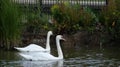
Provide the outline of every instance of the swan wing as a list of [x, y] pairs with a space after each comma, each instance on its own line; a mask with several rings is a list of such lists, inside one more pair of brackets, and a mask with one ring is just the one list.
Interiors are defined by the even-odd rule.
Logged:
[[29, 52], [30, 51], [45, 51], [47, 50], [42, 47], [35, 44], [30, 44], [29, 46], [21, 48], [17, 47], [14, 48], [17, 49], [17, 50], [22, 52], [23, 51]]
[[42, 47], [35, 44], [31, 44], [28, 46], [24, 48], [30, 51], [44, 51], [46, 50]]

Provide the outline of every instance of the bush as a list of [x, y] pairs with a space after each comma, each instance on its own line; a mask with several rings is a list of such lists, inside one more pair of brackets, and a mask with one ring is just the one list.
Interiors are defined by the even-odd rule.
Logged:
[[26, 18], [27, 20], [28, 21], [24, 24], [25, 28], [25, 31], [23, 32], [33, 33], [34, 34], [38, 34], [43, 30], [49, 30], [48, 16], [44, 14], [41, 16], [40, 17], [40, 13], [35, 13], [31, 12], [33, 13], [29, 13]]
[[59, 5], [54, 5], [51, 9], [53, 17], [53, 19], [56, 21], [54, 22], [55, 24], [54, 23], [57, 34], [58, 33], [71, 33], [75, 32], [75, 31], [80, 29], [79, 24], [80, 19], [79, 21], [80, 14], [77, 10], [77, 9], [72, 6], [63, 4]]
[[95, 25], [96, 19], [95, 21], [96, 17], [94, 13], [93, 13], [91, 9], [87, 8], [83, 8], [79, 6], [81, 5], [76, 4], [78, 5], [72, 5], [68, 3], [70, 2], [65, 2], [64, 4], [54, 5], [51, 9], [52, 14], [54, 21], [55, 28], [58, 34], [59, 33], [64, 33], [71, 34], [83, 29], [90, 30], [91, 28], [91, 31], [94, 27], [93, 26]]
[[117, 5], [116, 1], [114, 0], [109, 0], [108, 3], [108, 5], [102, 9], [100, 16], [100, 21], [101, 23], [104, 27], [104, 31], [108, 33], [109, 37], [110, 36], [112, 37], [109, 39], [114, 40], [117, 41], [115, 40], [120, 40], [120, 34], [119, 36], [120, 32], [120, 27], [119, 29], [120, 21], [120, 13], [116, 5]]
[[[49, 30], [48, 26], [49, 27], [49, 23], [48, 23], [48, 15], [41, 13], [41, 7], [40, 7], [40, 4], [38, 3], [36, 5], [31, 4], [31, 5], [28, 5], [27, 4], [25, 5], [26, 7], [25, 9], [22, 10], [24, 11], [23, 19], [26, 20], [23, 25], [24, 27], [23, 33], [38, 34], [41, 33], [43, 30]], [[27, 6], [26, 5], [27, 5]]]

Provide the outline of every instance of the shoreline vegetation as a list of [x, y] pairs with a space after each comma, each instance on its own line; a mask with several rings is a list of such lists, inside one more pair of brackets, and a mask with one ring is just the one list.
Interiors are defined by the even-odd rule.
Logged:
[[[101, 10], [96, 10], [89, 7], [83, 7], [78, 4], [76, 5], [72, 5], [68, 2], [65, 2], [60, 4], [56, 4], [51, 7], [50, 12], [51, 10], [51, 15], [48, 16], [48, 14], [41, 13], [41, 9], [39, 5], [37, 5], [38, 7], [34, 9], [34, 7], [27, 6], [25, 9], [19, 8], [19, 5], [15, 4], [14, 5], [11, 1], [5, 0], [1, 0], [0, 3], [1, 4], [0, 9], [0, 33], [0, 48], [2, 48], [6, 50], [10, 50], [13, 49], [14, 46], [26, 46], [30, 44], [31, 43], [42, 44], [43, 47], [46, 42], [46, 33], [50, 30], [52, 30], [54, 33], [55, 34], [51, 39], [51, 40], [54, 44], [54, 41], [55, 35], [59, 34], [62, 34], [68, 40], [62, 44], [65, 44], [65, 47], [74, 46], [72, 47], [85, 45], [100, 46], [101, 44], [104, 46], [111, 46], [109, 45], [115, 46], [118, 44], [119, 47], [120, 37], [120, 9], [119, 5], [120, 1], [116, 0], [109, 0], [107, 5], [106, 6], [101, 8]], [[50, 24], [48, 21], [49, 19], [51, 22]]]

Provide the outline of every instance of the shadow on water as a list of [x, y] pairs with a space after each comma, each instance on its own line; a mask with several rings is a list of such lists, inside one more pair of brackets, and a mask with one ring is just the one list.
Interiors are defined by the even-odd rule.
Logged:
[[[77, 49], [73, 47], [72, 47], [68, 49], [64, 47], [63, 46], [63, 51], [65, 59], [64, 60], [56, 61], [26, 61], [25, 59], [18, 55], [18, 52], [12, 51], [2, 51], [1, 49], [0, 54], [0, 67], [116, 67], [120, 66], [120, 52], [119, 54], [120, 49], [117, 47], [112, 47], [100, 49], [99, 47], [89, 48], [91, 47], [82, 47], [78, 49]], [[57, 56], [55, 49], [52, 49], [52, 54]]]

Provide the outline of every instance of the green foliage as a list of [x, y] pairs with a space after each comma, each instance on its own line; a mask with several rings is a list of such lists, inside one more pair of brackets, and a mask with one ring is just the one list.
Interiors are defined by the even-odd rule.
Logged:
[[116, 19], [119, 17], [117, 16], [118, 14], [117, 15], [116, 5], [114, 0], [109, 0], [108, 3], [108, 5], [102, 9], [101, 16], [103, 20], [100, 22], [105, 22], [101, 24], [105, 25], [106, 27], [110, 27], [115, 20]]
[[41, 32], [41, 30], [48, 30], [49, 29], [48, 26], [49, 26], [48, 21], [48, 15], [41, 13], [41, 8], [39, 3], [38, 3], [34, 5], [32, 4], [25, 4], [23, 5], [27, 7], [25, 8], [23, 8], [24, 14], [23, 16], [24, 24], [23, 23], [24, 28], [23, 32], [28, 33], [37, 34]]
[[84, 9], [77, 4], [78, 5], [72, 5], [68, 3], [70, 2], [65, 2], [64, 4], [56, 5], [54, 5], [51, 9], [52, 15], [54, 20], [55, 20], [54, 24], [56, 29], [59, 34], [60, 32], [63, 33], [71, 34], [76, 32], [81, 29], [92, 30], [96, 27], [92, 27], [95, 25], [95, 22], [98, 22], [98, 18], [96, 16], [92, 11], [92, 10], [88, 8], [84, 8]]
[[120, 10], [120, 6], [119, 8], [120, 4], [120, 0], [115, 0], [116, 3], [116, 7], [119, 12]]
[[0, 35], [0, 42], [3, 46], [4, 45], [5, 48], [10, 49], [10, 47], [11, 47], [19, 43], [20, 39], [20, 27], [21, 29], [20, 23], [21, 25], [20, 20], [20, 13], [17, 7], [18, 6], [14, 6], [16, 5], [9, 0], [0, 0], [0, 5], [1, 3], [0, 10], [0, 32], [1, 30]]
[[54, 22], [55, 24], [54, 23], [57, 33], [71, 33], [75, 32], [75, 31], [80, 29], [79, 24], [80, 19], [79, 21], [80, 14], [78, 10], [80, 8], [76, 8], [76, 7], [71, 5], [67, 3], [63, 4], [57, 5], [54, 5], [51, 9], [51, 13], [52, 11], [53, 19], [56, 21]]
[[109, 0], [108, 3], [107, 7], [103, 8], [101, 12], [100, 17], [101, 20], [100, 21], [103, 26], [104, 26], [104, 30], [109, 33], [109, 34], [111, 37], [111, 39], [117, 40], [115, 39], [119, 40], [120, 38], [120, 34], [119, 36], [120, 32], [120, 28], [119, 27], [120, 23], [119, 19], [120, 21], [120, 13], [116, 5], [118, 4], [114, 1], [116, 0]]
[[[42, 14], [39, 12], [31, 12], [29, 13], [28, 13], [26, 18], [27, 20], [28, 21], [24, 24], [26, 31], [25, 32], [33, 33], [36, 34], [41, 32], [41, 30], [49, 30], [48, 16], [49, 15]], [[40, 17], [40, 15], [41, 15], [41, 16]]]
[[81, 21], [83, 25], [83, 28], [87, 29], [86, 30], [91, 32], [95, 30], [96, 25], [99, 21], [99, 19], [93, 11], [93, 10], [87, 7], [85, 7], [82, 12], [81, 15]]

